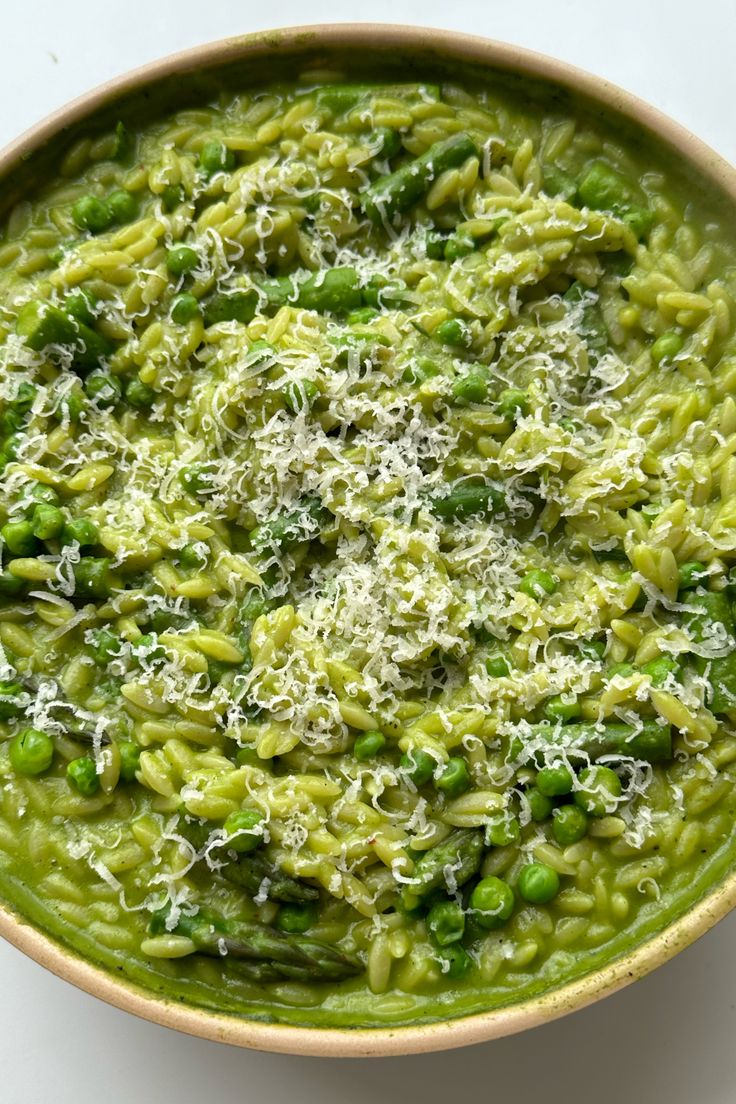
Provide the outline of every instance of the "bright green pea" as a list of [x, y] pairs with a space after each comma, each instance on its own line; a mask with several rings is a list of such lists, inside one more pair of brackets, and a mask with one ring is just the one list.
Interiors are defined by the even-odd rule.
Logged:
[[281, 393], [287, 408], [293, 415], [301, 411], [310, 409], [319, 394], [319, 389], [311, 380], [296, 380], [290, 382], [283, 388]]
[[177, 245], [168, 250], [166, 256], [166, 265], [167, 269], [172, 275], [179, 276], [183, 275], [195, 269], [199, 263], [199, 257], [196, 251], [191, 247], [184, 245]]
[[473, 911], [475, 922], [481, 927], [487, 930], [491, 930], [501, 927], [510, 917], [513, 911], [515, 900], [513, 891], [510, 885], [501, 879], [494, 876], [482, 878], [474, 888], [470, 897], [470, 907]]
[[659, 365], [664, 362], [670, 362], [682, 349], [684, 344], [684, 340], [681, 335], [673, 331], [661, 335], [653, 344], [650, 351], [650, 355], [652, 360], [655, 365]]
[[199, 303], [195, 296], [189, 293], [182, 293], [174, 298], [171, 309], [171, 317], [174, 322], [178, 324], [185, 324], [196, 318], [200, 312], [200, 308]]
[[606, 645], [605, 641], [581, 641], [578, 645], [578, 649], [581, 655], [586, 659], [597, 662], [603, 658], [605, 653]]
[[142, 381], [136, 376], [127, 383], [125, 390], [125, 400], [131, 406], [137, 409], [146, 409], [151, 407], [156, 399], [156, 392], [147, 384]]
[[533, 569], [524, 576], [519, 585], [519, 590], [538, 601], [546, 595], [550, 595], [556, 591], [557, 587], [557, 582], [552, 574], [543, 569]]
[[163, 190], [161, 194], [162, 205], [167, 212], [171, 212], [178, 206], [185, 201], [186, 197], [185, 191], [182, 185], [167, 185]]
[[47, 504], [39, 503], [34, 510], [31, 521], [32, 529], [34, 536], [41, 540], [45, 541], [59, 537], [64, 528], [65, 522], [64, 514], [59, 507]]
[[119, 402], [122, 395], [122, 386], [118, 378], [102, 370], [94, 370], [86, 379], [84, 383], [84, 389], [88, 398], [100, 408], [112, 408]]
[[108, 205], [97, 197], [88, 194], [77, 200], [72, 208], [72, 217], [75, 224], [79, 229], [88, 231], [94, 234], [104, 231], [112, 224], [112, 214]]
[[555, 870], [546, 864], [536, 862], [523, 866], [519, 873], [518, 884], [519, 893], [524, 900], [533, 904], [547, 904], [559, 893], [560, 883], [559, 876]]
[[33, 556], [37, 549], [37, 543], [33, 531], [32, 523], [27, 520], [20, 520], [5, 523], [0, 530], [4, 546], [11, 555], [21, 557]]
[[30, 489], [29, 496], [34, 508], [36, 503], [42, 503], [59, 506], [61, 500], [58, 494], [54, 488], [45, 484], [37, 483]]
[[226, 819], [223, 826], [228, 848], [241, 853], [249, 852], [255, 849], [264, 842], [263, 817], [259, 811], [250, 809], [244, 809], [230, 814]]
[[353, 750], [355, 757], [360, 761], [370, 760], [378, 754], [386, 744], [386, 738], [384, 734], [378, 730], [372, 730], [361, 733], [354, 742]]
[[545, 705], [545, 718], [553, 722], [561, 721], [566, 722], [572, 720], [580, 716], [582, 712], [582, 707], [575, 696], [571, 701], [566, 696], [560, 695], [555, 695], [548, 699]]
[[236, 162], [234, 152], [227, 147], [220, 141], [210, 141], [203, 146], [198, 159], [200, 167], [209, 177], [220, 172], [229, 172], [233, 170]]
[[276, 921], [276, 925], [280, 930], [292, 934], [301, 934], [313, 927], [317, 920], [317, 910], [314, 905], [307, 903], [303, 904], [285, 904], [280, 907]]
[[73, 567], [77, 594], [97, 599], [104, 599], [110, 596], [113, 588], [113, 582], [110, 575], [110, 559], [106, 557], [82, 557]]
[[487, 657], [485, 661], [485, 666], [487, 674], [494, 678], [508, 677], [511, 669], [507, 657], [499, 653], [494, 655]]
[[574, 778], [572, 771], [564, 764], [559, 765], [542, 768], [538, 773], [536, 780], [537, 787], [544, 796], [549, 797], [565, 796], [573, 790]]
[[415, 786], [420, 787], [424, 785], [432, 778], [437, 765], [435, 758], [427, 752], [415, 747], [401, 756], [400, 767], [411, 780]]
[[464, 977], [472, 966], [472, 960], [464, 948], [455, 943], [440, 950], [438, 957], [443, 976], [451, 980], [458, 980]]
[[533, 821], [538, 822], [545, 820], [550, 816], [553, 806], [551, 799], [545, 795], [541, 793], [537, 787], [531, 787], [525, 791], [525, 796], [529, 804], [530, 814]]
[[181, 469], [179, 473], [179, 480], [183, 488], [190, 493], [195, 495], [209, 488], [211, 483], [208, 471], [201, 464], [192, 464]]
[[586, 813], [575, 804], [567, 804], [554, 809], [552, 815], [552, 834], [557, 843], [561, 846], [568, 846], [577, 842], [584, 837], [587, 831], [588, 821]]
[[71, 786], [84, 796], [93, 796], [99, 788], [100, 782], [95, 763], [91, 758], [84, 756], [70, 761], [67, 766], [66, 775]]
[[489, 823], [486, 829], [486, 840], [489, 845], [496, 847], [504, 847], [518, 842], [521, 834], [520, 824], [516, 816], [505, 816]]
[[92, 632], [90, 647], [92, 655], [98, 665], [105, 666], [113, 659], [119, 656], [122, 650], [122, 642], [120, 637], [105, 627]]
[[470, 774], [465, 760], [460, 757], [451, 757], [448, 761], [439, 778], [435, 779], [435, 787], [447, 797], [452, 798], [456, 797], [467, 791], [471, 784]]
[[99, 532], [97, 527], [91, 519], [82, 516], [73, 519], [64, 526], [62, 534], [62, 543], [66, 545], [77, 542], [81, 548], [97, 544], [99, 539]]
[[501, 391], [497, 400], [497, 409], [500, 416], [510, 421], [515, 421], [520, 417], [527, 415], [530, 409], [528, 396], [526, 392], [515, 388], [509, 388]]
[[179, 562], [183, 567], [200, 570], [207, 564], [207, 555], [200, 542], [195, 542], [185, 545], [178, 553]]
[[431, 359], [424, 357], [418, 357], [413, 361], [403, 370], [401, 378], [403, 382], [414, 384], [420, 384], [433, 377], [439, 374], [439, 368]]
[[131, 645], [131, 653], [139, 662], [145, 665], [154, 663], [165, 658], [165, 650], [163, 645], [159, 644], [156, 634], [150, 633], [146, 633], [139, 636]]
[[14, 718], [23, 712], [23, 706], [19, 699], [23, 692], [23, 687], [19, 682], [2, 680], [0, 683], [0, 721], [6, 721]]
[[9, 757], [11, 765], [16, 773], [30, 776], [42, 774], [51, 766], [54, 754], [54, 746], [52, 738], [46, 733], [34, 728], [28, 728], [15, 736], [10, 742]]
[[123, 224], [132, 221], [136, 216], [138, 212], [138, 204], [136, 199], [129, 191], [122, 189], [118, 189], [110, 194], [107, 199], [107, 205], [113, 220], [117, 223]]
[[461, 905], [456, 901], [437, 901], [430, 909], [427, 919], [427, 926], [434, 943], [440, 947], [445, 947], [462, 940], [465, 929], [465, 914]]
[[140, 765], [140, 748], [132, 741], [122, 741], [118, 744], [118, 748], [120, 759], [120, 776], [123, 781], [128, 782], [136, 781], [136, 774]]
[[459, 231], [449, 236], [444, 247], [444, 259], [450, 262], [461, 258], [473, 252], [475, 248], [475, 242], [471, 234]]
[[574, 793], [574, 800], [577, 806], [590, 816], [602, 817], [611, 812], [622, 792], [621, 782], [613, 770], [607, 767], [596, 765], [584, 769], [580, 772], [579, 781], [581, 788]]
[[465, 375], [456, 379], [452, 386], [452, 394], [455, 401], [466, 403], [483, 403], [487, 397], [488, 383], [487, 379], [481, 372], [470, 372]]
[[705, 580], [707, 580], [707, 570], [704, 564], [698, 561], [687, 561], [679, 566], [678, 571], [678, 587], [680, 590], [691, 589], [701, 584], [705, 584]]
[[426, 257], [433, 260], [440, 260], [444, 259], [445, 252], [445, 246], [449, 236], [441, 231], [429, 230], [426, 235], [425, 242]]
[[460, 319], [456, 318], [450, 318], [440, 324], [435, 331], [435, 335], [442, 344], [465, 348], [469, 348], [472, 342], [472, 334], [467, 324]]

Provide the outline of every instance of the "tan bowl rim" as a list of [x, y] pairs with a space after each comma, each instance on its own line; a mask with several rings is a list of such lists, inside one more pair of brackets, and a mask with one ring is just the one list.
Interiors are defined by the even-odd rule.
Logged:
[[[88, 993], [144, 1019], [206, 1039], [273, 1052], [315, 1056], [374, 1057], [426, 1052], [465, 1046], [519, 1032], [580, 1009], [647, 974], [704, 934], [736, 905], [736, 869], [673, 923], [607, 964], [550, 991], [507, 1006], [446, 1021], [360, 1029], [314, 1028], [262, 1022], [171, 1001], [92, 964], [35, 928], [9, 908], [0, 904], [0, 935], [39, 964]], [[135, 69], [83, 95], [37, 124], [0, 152], [0, 179], [63, 129], [68, 128], [142, 86], [176, 74], [190, 73], [245, 58], [277, 55], [282, 49], [301, 50], [361, 47], [465, 61], [548, 81], [577, 93], [657, 136], [731, 202], [736, 202], [736, 170], [690, 132], [632, 94], [575, 67], [521, 47], [454, 32], [393, 24], [310, 25], [227, 38], [174, 54]]]

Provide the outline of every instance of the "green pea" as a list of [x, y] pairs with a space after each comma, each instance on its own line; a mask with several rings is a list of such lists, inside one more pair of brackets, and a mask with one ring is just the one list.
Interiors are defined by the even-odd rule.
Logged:
[[200, 312], [199, 302], [194, 295], [187, 293], [182, 293], [174, 298], [171, 309], [171, 317], [174, 322], [178, 324], [185, 324], [196, 318]]
[[98, 665], [105, 666], [113, 659], [119, 657], [122, 651], [122, 642], [120, 637], [106, 628], [101, 628], [91, 633], [90, 649], [93, 657]]
[[186, 545], [179, 551], [178, 557], [180, 563], [183, 567], [200, 570], [207, 564], [207, 556], [206, 549], [202, 546], [201, 542], [194, 542]]
[[452, 945], [442, 948], [438, 955], [439, 961], [443, 976], [451, 980], [459, 980], [465, 976], [472, 966], [472, 961], [465, 949], [457, 944]]
[[72, 760], [67, 764], [66, 775], [71, 786], [84, 796], [93, 796], [99, 788], [100, 782], [95, 763], [91, 758], [84, 756]]
[[7, 571], [0, 571], [0, 595], [7, 597], [13, 596], [19, 594], [24, 588], [25, 584], [24, 580], [15, 576]]
[[497, 409], [500, 416], [510, 421], [515, 421], [520, 417], [527, 415], [530, 409], [528, 396], [526, 392], [522, 390], [514, 388], [509, 388], [501, 391], [497, 400]]
[[439, 901], [431, 906], [427, 919], [427, 926], [434, 943], [440, 947], [445, 947], [458, 942], [463, 938], [465, 927], [465, 914], [461, 905], [454, 901]]
[[580, 772], [579, 781], [581, 788], [575, 792], [574, 799], [577, 806], [590, 816], [602, 817], [611, 812], [622, 792], [621, 782], [613, 770], [607, 767], [596, 765], [584, 769]]
[[85, 379], [84, 389], [88, 398], [100, 408], [112, 408], [120, 401], [122, 394], [122, 386], [118, 378], [102, 370], [95, 370]]
[[165, 648], [158, 641], [156, 634], [146, 633], [139, 636], [131, 645], [131, 652], [135, 659], [144, 665], [148, 665], [165, 659]]
[[10, 742], [9, 755], [11, 766], [17, 774], [32, 776], [41, 774], [48, 770], [53, 760], [54, 752], [54, 746], [52, 738], [46, 733], [38, 729], [28, 728], [15, 736]]
[[510, 675], [510, 665], [507, 657], [500, 653], [487, 657], [485, 661], [485, 666], [487, 674], [494, 678], [506, 677]]
[[481, 372], [470, 372], [465, 375], [456, 379], [452, 386], [452, 394], [455, 401], [466, 403], [483, 403], [487, 397], [488, 383], [487, 379]]
[[590, 165], [578, 185], [578, 198], [582, 204], [596, 210], [613, 210], [628, 203], [631, 195], [631, 187], [624, 177], [604, 161], [600, 160]]
[[59, 506], [61, 500], [58, 494], [54, 488], [45, 484], [37, 483], [32, 486], [29, 492], [29, 497], [34, 509], [36, 503], [42, 503]]
[[315, 400], [319, 394], [319, 389], [311, 380], [295, 380], [288, 383], [281, 391], [286, 407], [292, 414], [296, 414], [300, 411], [310, 409]]
[[7, 456], [8, 460], [16, 459], [21, 446], [25, 437], [24, 433], [15, 433], [5, 438], [3, 442], [2, 449], [3, 453]]
[[473, 911], [475, 922], [482, 928], [486, 930], [493, 930], [502, 926], [510, 917], [513, 911], [515, 900], [513, 891], [510, 885], [498, 877], [490, 876], [480, 880], [473, 890], [470, 897], [470, 907]]
[[6, 721], [14, 718], [23, 712], [23, 706], [19, 699], [23, 692], [23, 687], [19, 682], [2, 680], [0, 682], [0, 721]]
[[704, 564], [698, 561], [687, 561], [679, 566], [678, 571], [678, 588], [681, 590], [691, 589], [701, 584], [704, 584], [707, 579], [707, 570]]
[[572, 720], [580, 716], [582, 712], [582, 708], [576, 697], [571, 700], [563, 695], [555, 695], [548, 699], [545, 705], [545, 718], [553, 722], [559, 721], [566, 722]]
[[456, 318], [450, 318], [440, 324], [435, 331], [435, 335], [442, 344], [465, 348], [469, 348], [472, 343], [472, 334], [467, 324], [460, 319]]
[[486, 842], [493, 847], [504, 847], [519, 842], [521, 833], [520, 823], [515, 816], [502, 816], [488, 824], [486, 831]]
[[140, 748], [132, 741], [122, 741], [117, 745], [120, 758], [120, 776], [123, 781], [128, 782], [136, 781], [136, 774], [140, 765]]
[[641, 673], [650, 677], [654, 687], [661, 687], [667, 680], [670, 675], [679, 676], [680, 672], [680, 663], [672, 656], [661, 655], [640, 667]]
[[545, 795], [536, 787], [530, 787], [525, 791], [525, 796], [529, 804], [530, 814], [533, 821], [538, 822], [546, 820], [551, 814], [553, 806], [551, 799]]
[[163, 190], [161, 194], [162, 205], [167, 212], [171, 212], [182, 203], [186, 200], [186, 194], [182, 185], [167, 185]]
[[106, 203], [93, 195], [87, 194], [76, 201], [72, 208], [72, 217], [75, 224], [79, 229], [95, 234], [104, 231], [111, 225], [112, 219], [111, 211]]
[[526, 865], [519, 871], [518, 886], [519, 892], [522, 898], [529, 903], [536, 904], [547, 904], [558, 894], [560, 887], [559, 876], [555, 870], [546, 864], [534, 862]]
[[21, 557], [33, 556], [37, 549], [37, 543], [33, 531], [32, 523], [27, 520], [19, 520], [5, 523], [0, 530], [4, 546], [11, 555]]
[[226, 819], [223, 826], [228, 848], [241, 853], [249, 852], [255, 849], [264, 842], [263, 816], [258, 810], [244, 809], [230, 814]]
[[459, 231], [449, 236], [444, 247], [444, 259], [450, 262], [454, 261], [472, 253], [475, 248], [475, 242], [473, 238], [469, 233]]
[[586, 813], [575, 804], [567, 804], [554, 809], [552, 813], [552, 834], [557, 843], [561, 846], [567, 846], [577, 842], [584, 837], [587, 831], [588, 821]]
[[179, 480], [183, 488], [191, 494], [196, 495], [209, 488], [211, 484], [210, 476], [206, 468], [199, 464], [193, 464], [182, 468], [179, 472]]
[[433, 361], [425, 357], [418, 357], [404, 369], [401, 378], [403, 382], [414, 384], [420, 384], [433, 377], [439, 374], [440, 369]]
[[651, 359], [655, 365], [659, 365], [664, 362], [669, 362], [682, 350], [684, 343], [682, 336], [675, 332], [671, 331], [663, 334], [653, 343], [650, 352]]
[[168, 250], [166, 256], [166, 265], [167, 269], [172, 275], [180, 276], [190, 272], [196, 268], [199, 263], [199, 254], [192, 248], [185, 245], [177, 245]]
[[360, 761], [366, 761], [372, 759], [383, 749], [387, 742], [384, 734], [378, 730], [370, 730], [360, 734], [355, 740], [353, 748], [353, 752], [356, 758]]
[[81, 547], [93, 546], [98, 543], [99, 537], [98, 528], [92, 520], [84, 516], [80, 516], [71, 520], [64, 526], [62, 534], [62, 544], [67, 545], [76, 542]]
[[136, 199], [129, 191], [122, 189], [118, 189], [111, 193], [107, 199], [107, 205], [113, 220], [117, 223], [123, 224], [132, 221], [136, 216], [138, 212], [138, 204]]
[[113, 583], [110, 573], [110, 559], [106, 557], [82, 557], [73, 568], [77, 593], [83, 596], [98, 599], [104, 599], [110, 596], [113, 588]]
[[573, 790], [574, 778], [572, 771], [565, 764], [559, 764], [555, 766], [546, 767], [540, 770], [536, 779], [537, 788], [545, 797], [552, 797], [565, 796]]
[[452, 798], [456, 797], [467, 791], [471, 784], [470, 774], [465, 760], [460, 757], [451, 757], [448, 761], [439, 778], [435, 779], [435, 787], [447, 797]]
[[137, 409], [146, 409], [151, 407], [156, 399], [156, 392], [147, 384], [142, 381], [136, 376], [127, 383], [125, 390], [125, 399], [129, 405]]
[[198, 158], [200, 168], [209, 176], [222, 172], [230, 172], [234, 169], [236, 161], [234, 152], [221, 141], [210, 141], [203, 146]]
[[420, 787], [426, 784], [432, 778], [437, 765], [436, 761], [432, 755], [418, 748], [414, 748], [402, 755], [400, 761], [400, 767], [415, 786]]
[[41, 540], [45, 541], [59, 537], [64, 528], [65, 520], [63, 512], [56, 506], [40, 503], [34, 509], [31, 521], [32, 529], [34, 536]]
[[285, 904], [280, 907], [276, 922], [277, 927], [282, 931], [292, 934], [301, 934], [313, 927], [317, 920], [317, 910], [314, 905], [308, 903], [304, 904]]
[[524, 576], [519, 585], [519, 590], [538, 601], [546, 595], [550, 595], [556, 591], [557, 587], [557, 582], [552, 574], [543, 569], [533, 569]]

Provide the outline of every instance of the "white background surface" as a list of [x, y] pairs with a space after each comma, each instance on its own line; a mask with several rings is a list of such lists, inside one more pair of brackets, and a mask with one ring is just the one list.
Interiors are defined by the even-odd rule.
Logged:
[[[219, 1104], [231, 1101], [310, 1104], [445, 1103], [449, 1098], [471, 1102], [640, 1104], [736, 1104], [736, 920], [734, 916], [657, 973], [597, 1006], [525, 1035], [447, 1054], [355, 1062], [262, 1055], [192, 1039], [129, 1017], [62, 983], [6, 945], [0, 946], [0, 1103], [7, 1104]], [[736, 6], [733, 0], [473, 0], [309, 0], [274, 0], [269, 4], [232, 0], [0, 0], [0, 145], [50, 111], [107, 78], [169, 52], [223, 36], [296, 23], [370, 19], [454, 28], [513, 42], [557, 56], [617, 82], [676, 117], [732, 161], [736, 161]]]

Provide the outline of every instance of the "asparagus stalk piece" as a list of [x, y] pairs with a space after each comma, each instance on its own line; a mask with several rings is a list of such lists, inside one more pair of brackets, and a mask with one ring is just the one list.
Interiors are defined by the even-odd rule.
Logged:
[[433, 513], [444, 520], [463, 520], [472, 516], [487, 516], [504, 505], [504, 495], [496, 488], [486, 484], [461, 484], [444, 496], [433, 498], [429, 504]]
[[469, 880], [479, 869], [484, 848], [484, 833], [475, 830], [461, 829], [454, 832], [439, 844], [425, 852], [416, 862], [412, 880], [405, 888], [403, 896], [405, 906], [411, 907], [417, 899], [422, 900], [436, 889], [447, 886], [449, 881], [458, 886]]
[[180, 915], [173, 929], [167, 926], [168, 910], [153, 914], [149, 927], [152, 935], [170, 931], [188, 937], [199, 953], [219, 958], [226, 954], [258, 967], [257, 974], [260, 980], [272, 980], [285, 977], [311, 981], [339, 980], [361, 973], [363, 968], [358, 959], [335, 947], [298, 935], [281, 932], [269, 926], [249, 921], [228, 920], [220, 916], [199, 913], [194, 916]]
[[640, 729], [626, 723], [613, 723], [600, 726], [590, 723], [573, 723], [559, 726], [546, 722], [531, 726], [531, 736], [547, 738], [551, 744], [568, 752], [579, 752], [592, 759], [611, 754], [620, 754], [653, 763], [670, 760], [672, 756], [672, 733], [670, 725], [663, 725], [653, 720], [643, 720]]
[[439, 175], [448, 169], [457, 167], [465, 162], [470, 156], [478, 156], [478, 150], [472, 139], [466, 134], [459, 133], [435, 143], [426, 152], [392, 173], [381, 177], [363, 192], [362, 203], [364, 211], [372, 222], [380, 225], [383, 221], [392, 222], [395, 215], [405, 212], [423, 198]]
[[[736, 627], [728, 597], [724, 591], [688, 594], [686, 603], [694, 610], [686, 616], [686, 623], [697, 643], [712, 637], [719, 624], [732, 640], [736, 635]], [[736, 650], [732, 649], [729, 654], [708, 660], [703, 657], [696, 657], [695, 664], [697, 670], [702, 674], [708, 667], [711, 690], [709, 705], [714, 713], [721, 713], [736, 709]]]

